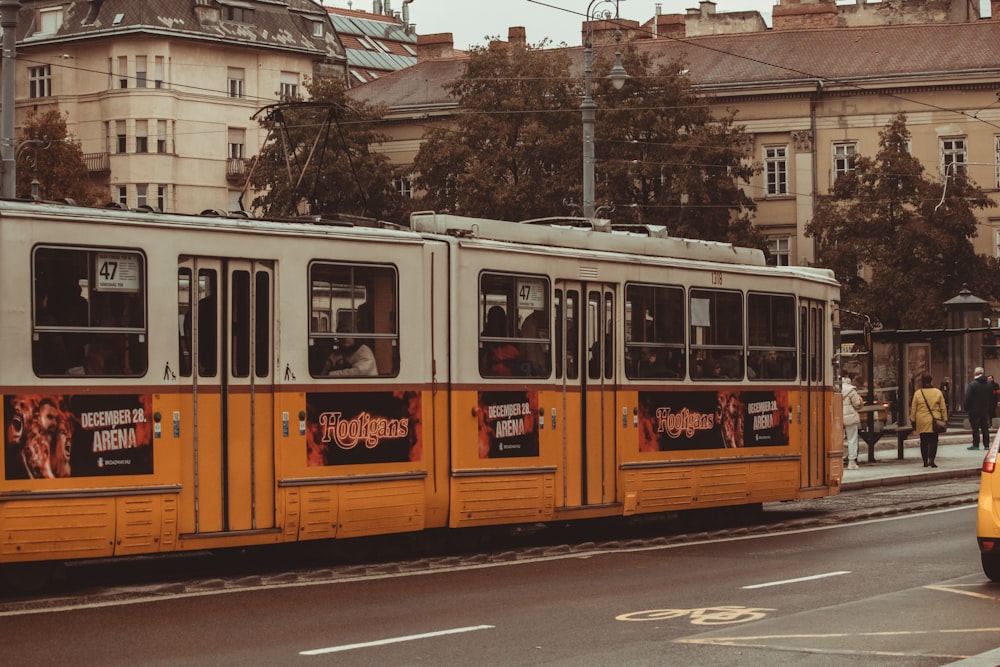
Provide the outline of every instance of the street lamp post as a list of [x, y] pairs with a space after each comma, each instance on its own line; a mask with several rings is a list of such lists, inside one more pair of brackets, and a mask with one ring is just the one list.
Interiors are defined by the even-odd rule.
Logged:
[[[586, 29], [584, 45], [584, 97], [580, 107], [582, 118], [583, 141], [583, 215], [587, 218], [593, 218], [595, 214], [595, 182], [594, 161], [595, 155], [594, 136], [596, 112], [597, 106], [592, 96], [593, 50], [593, 23], [594, 19], [607, 20], [611, 15], [610, 9], [599, 16], [594, 7], [606, 2], [614, 2], [614, 20], [618, 21], [619, 17], [618, 8], [620, 0], [591, 0], [587, 8], [586, 19]], [[621, 63], [621, 54], [619, 46], [621, 35], [620, 27], [616, 27], [615, 35], [616, 45], [615, 63], [608, 77], [616, 89], [621, 89], [628, 75]]]
[[0, 27], [3, 31], [2, 40], [2, 75], [0, 75], [0, 171], [0, 195], [10, 199], [16, 195], [16, 164], [14, 131], [15, 125], [15, 94], [16, 34], [20, 4], [20, 0], [0, 0]]

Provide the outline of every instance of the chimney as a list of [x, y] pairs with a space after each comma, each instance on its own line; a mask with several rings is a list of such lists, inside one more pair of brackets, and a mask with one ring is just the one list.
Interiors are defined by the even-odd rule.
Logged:
[[453, 33], [438, 33], [427, 35], [418, 35], [416, 49], [418, 53], [418, 61], [430, 60], [434, 59], [445, 58], [454, 56]]
[[526, 39], [526, 31], [525, 27], [509, 27], [508, 32], [508, 42], [513, 46], [515, 45], [523, 48], [527, 46]]

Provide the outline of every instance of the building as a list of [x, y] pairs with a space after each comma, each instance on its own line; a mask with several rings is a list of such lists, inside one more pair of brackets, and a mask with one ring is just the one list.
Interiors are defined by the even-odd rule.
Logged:
[[327, 7], [334, 30], [345, 49], [349, 74], [348, 85], [352, 86], [374, 80], [388, 73], [414, 65], [417, 61], [417, 36], [409, 18], [408, 3], [404, 3], [401, 16], [392, 11], [388, 2], [384, 5], [376, 0], [371, 13], [352, 9]]
[[[194, 212], [210, 209], [238, 210], [250, 156], [256, 155], [267, 136], [253, 116], [262, 107], [301, 92], [306, 77], [346, 76], [346, 51], [333, 31], [325, 8], [311, 0], [286, 0], [281, 3], [246, 0], [24, 0], [18, 15], [17, 40], [16, 105], [18, 127], [29, 110], [56, 108], [68, 114], [68, 131], [81, 141], [92, 180], [107, 189], [109, 200], [129, 207], [150, 206], [163, 210]], [[242, 202], [248, 209], [252, 192]]]
[[[755, 221], [768, 238], [776, 263], [806, 265], [816, 260], [814, 241], [805, 235], [805, 227], [812, 217], [815, 195], [828, 192], [837, 176], [852, 168], [852, 155], [875, 155], [880, 131], [899, 111], [907, 114], [913, 152], [929, 173], [943, 179], [949, 164], [964, 164], [970, 177], [1000, 203], [1000, 19], [981, 18], [973, 5], [962, 0], [917, 0], [898, 3], [839, 5], [832, 0], [783, 2], [774, 8], [774, 29], [764, 29], [751, 16], [727, 17], [714, 11], [715, 3], [705, 2], [687, 15], [657, 15], [646, 23], [623, 21], [629, 40], [656, 60], [682, 60], [696, 89], [711, 96], [720, 112], [733, 108], [748, 134], [747, 157], [763, 166], [762, 174], [744, 186], [757, 203]], [[352, 90], [350, 94], [391, 107], [384, 151], [397, 166], [411, 163], [428, 123], [447, 123], [456, 108], [444, 85], [461, 75], [466, 56], [458, 54], [422, 61], [406, 72], [391, 74]], [[1000, 257], [1000, 208], [981, 212], [976, 251]], [[595, 48], [611, 43], [609, 21], [595, 25]], [[579, 46], [568, 49], [575, 76], [582, 82], [583, 52]], [[509, 41], [524, 41], [524, 28], [511, 28]], [[993, 16], [1000, 17], [1000, 0], [993, 0]], [[599, 116], [595, 139], [600, 142]]]

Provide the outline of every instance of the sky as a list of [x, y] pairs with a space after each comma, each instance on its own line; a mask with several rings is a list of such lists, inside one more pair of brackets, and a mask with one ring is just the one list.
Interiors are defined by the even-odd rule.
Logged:
[[[506, 38], [510, 26], [525, 26], [528, 44], [535, 44], [548, 37], [554, 46], [562, 42], [573, 47], [581, 44], [581, 25], [590, 0], [413, 0], [408, 6], [410, 22], [415, 25], [418, 34], [453, 33], [455, 49], [465, 49], [473, 45], [487, 45], [485, 36]], [[717, 13], [753, 10], [760, 11], [767, 25], [771, 25], [771, 9], [777, 0], [715, 0]], [[619, 0], [620, 17], [644, 23], [654, 16], [657, 0]], [[664, 14], [684, 14], [688, 7], [698, 7], [698, 0], [659, 0]], [[324, 0], [325, 5], [371, 12], [374, 6], [374, 0]], [[594, 0], [596, 9], [614, 9], [613, 0]], [[389, 0], [391, 11], [403, 13], [403, 0]]]

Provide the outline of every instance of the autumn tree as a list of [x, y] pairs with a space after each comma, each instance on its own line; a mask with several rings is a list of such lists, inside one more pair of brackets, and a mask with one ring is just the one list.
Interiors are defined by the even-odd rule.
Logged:
[[[631, 48], [623, 52], [623, 65], [630, 76], [619, 91], [605, 77], [597, 76], [599, 104], [596, 154], [600, 175], [597, 186], [597, 197], [615, 205], [614, 221], [663, 225], [675, 236], [733, 242], [762, 248], [764, 238], [752, 224], [753, 200], [740, 188], [740, 182], [749, 181], [761, 168], [747, 160], [745, 128], [735, 122], [735, 112], [730, 111], [720, 117], [713, 116], [709, 98], [694, 92], [683, 61], [657, 62]], [[598, 64], [598, 74], [603, 74], [608, 62]]]
[[403, 203], [393, 184], [394, 172], [386, 157], [371, 150], [371, 146], [385, 140], [376, 130], [385, 109], [347, 98], [344, 81], [330, 76], [305, 82], [310, 101], [290, 100], [264, 110], [260, 121], [269, 131], [269, 139], [252, 169], [250, 185], [261, 192], [251, 204], [267, 216], [289, 216], [304, 213], [315, 215], [331, 215], [342, 213], [397, 221], [403, 210]]
[[874, 317], [888, 328], [930, 328], [943, 326], [945, 315], [943, 302], [959, 293], [964, 283], [981, 298], [999, 298], [996, 262], [975, 253], [972, 240], [977, 234], [977, 220], [973, 210], [994, 206], [979, 186], [968, 179], [964, 169], [950, 164], [941, 182], [927, 177], [921, 164], [909, 151], [909, 135], [904, 114], [897, 115], [880, 133], [878, 153], [873, 157], [856, 156], [852, 171], [839, 177], [829, 195], [819, 197], [813, 218], [805, 230], [818, 241], [818, 264], [833, 269], [842, 286], [842, 307]]
[[37, 180], [38, 196], [42, 199], [51, 200], [68, 198], [83, 206], [99, 203], [102, 193], [89, 179], [89, 173], [79, 142], [67, 132], [66, 115], [54, 108], [44, 112], [30, 111], [22, 128], [16, 164], [16, 193], [21, 196], [32, 194], [33, 182]]
[[453, 126], [433, 128], [426, 134], [413, 164], [416, 173], [415, 188], [421, 195], [420, 207], [466, 215], [515, 220], [569, 214], [567, 200], [578, 199], [581, 168], [579, 102], [568, 73], [568, 58], [563, 51], [544, 51], [539, 47], [497, 43], [490, 47], [472, 49], [463, 76], [447, 85], [450, 95], [457, 100], [459, 109]]

